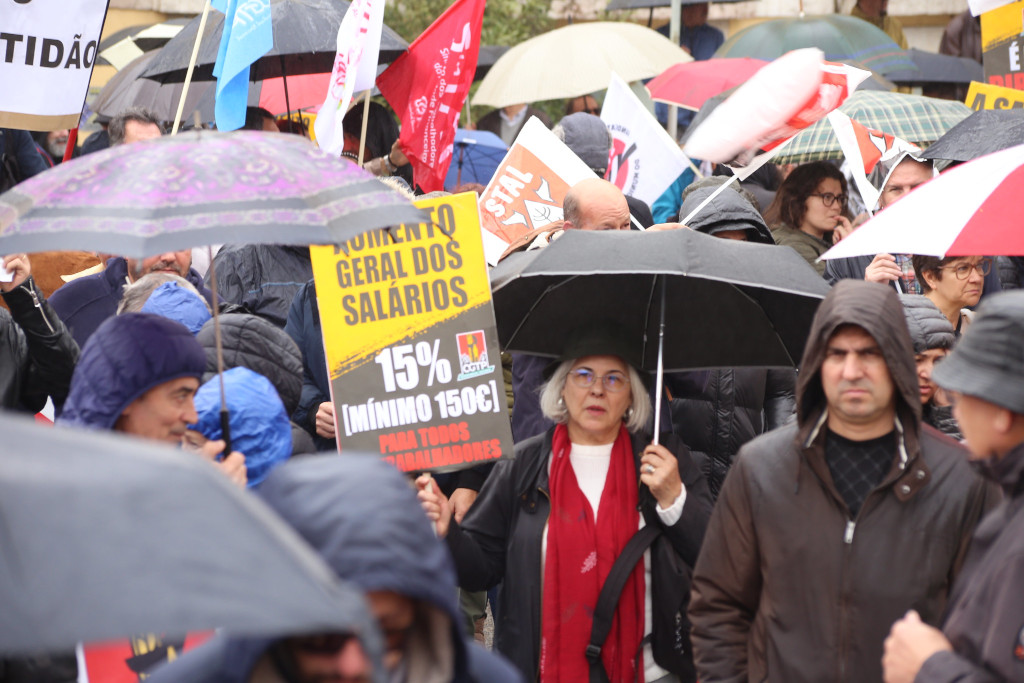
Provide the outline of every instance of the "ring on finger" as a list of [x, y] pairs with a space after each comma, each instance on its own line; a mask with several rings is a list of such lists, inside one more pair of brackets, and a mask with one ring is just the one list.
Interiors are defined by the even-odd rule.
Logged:
[[655, 467], [651, 464], [647, 464], [645, 467], [645, 472], [649, 474], [653, 474], [655, 471]]

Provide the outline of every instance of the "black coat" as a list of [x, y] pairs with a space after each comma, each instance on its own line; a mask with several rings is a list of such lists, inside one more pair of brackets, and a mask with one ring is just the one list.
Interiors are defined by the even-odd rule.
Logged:
[[735, 455], [741, 446], [758, 435], [783, 425], [795, 416], [795, 371], [790, 369], [746, 368], [720, 368], [711, 370], [709, 380], [704, 390], [695, 393], [673, 394], [670, 406], [673, 429], [690, 448], [694, 458], [708, 482], [712, 494], [716, 498]]
[[313, 277], [311, 262], [308, 247], [257, 244], [253, 245], [225, 245], [214, 258], [213, 267], [207, 273], [205, 281], [208, 287], [212, 273], [216, 272], [219, 295], [223, 300], [243, 306], [246, 310], [268, 320], [281, 329], [285, 326], [292, 301], [299, 289]]
[[[447, 538], [455, 562], [460, 587], [469, 591], [485, 590], [501, 582], [499, 620], [495, 625], [495, 647], [523, 672], [529, 680], [535, 680], [539, 666], [542, 595], [542, 538], [550, 510], [547, 464], [550, 458], [553, 429], [517, 444], [514, 459], [498, 462], [461, 525], [452, 523]], [[672, 596], [682, 594], [688, 598], [689, 584], [679, 580], [668, 586], [660, 581], [656, 566], [671, 561], [667, 554], [673, 554], [691, 568], [696, 561], [711, 510], [711, 501], [706, 482], [681, 441], [669, 433], [661, 442], [677, 456], [681, 479], [688, 493], [681, 518], [655, 540], [652, 546], [652, 599], [655, 624], [660, 623], [667, 610], [673, 619], [679, 604]], [[641, 485], [639, 500], [646, 524], [661, 524], [655, 509], [656, 502], [648, 487]], [[632, 443], [637, 468], [648, 439], [633, 434]]]
[[[302, 387], [302, 356], [294, 341], [285, 332], [268, 321], [255, 315], [240, 313], [221, 313], [220, 318], [222, 342], [222, 353], [225, 370], [241, 366], [265, 376], [275, 387], [287, 413], [290, 417], [299, 404]], [[217, 361], [214, 320], [209, 320], [195, 337], [203, 347], [207, 361], [203, 381], [210, 381], [217, 373]], [[292, 422], [292, 455], [314, 453], [318, 450], [312, 438], [305, 429]]]
[[0, 309], [0, 408], [37, 412], [44, 407], [49, 394], [59, 406], [67, 396], [72, 375], [79, 356], [79, 348], [64, 325], [47, 302], [31, 277], [21, 285], [2, 295], [11, 313]]

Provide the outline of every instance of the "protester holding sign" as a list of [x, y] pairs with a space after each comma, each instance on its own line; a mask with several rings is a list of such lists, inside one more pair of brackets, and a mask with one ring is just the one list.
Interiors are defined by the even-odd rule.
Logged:
[[[462, 524], [453, 522], [451, 507], [428, 477], [417, 479], [422, 505], [453, 553], [462, 589], [482, 590], [501, 582], [500, 615], [495, 634], [495, 646], [532, 679], [540, 670], [540, 680], [575, 681], [588, 680], [588, 642], [598, 646], [601, 654], [589, 666], [601, 666], [611, 681], [635, 680], [637, 653], [644, 636], [653, 632], [652, 646], [643, 646], [642, 680], [657, 681], [671, 673], [693, 681], [688, 645], [683, 656], [673, 645], [689, 635], [676, 630], [690, 592], [684, 565], [693, 565], [712, 506], [707, 485], [682, 442], [669, 434], [656, 446], [638, 432], [650, 417], [651, 403], [631, 348], [617, 328], [596, 324], [572, 334], [540, 397], [545, 413], [557, 426], [516, 446], [515, 459], [498, 463]], [[624, 589], [602, 608], [598, 596], [611, 574], [624, 578]], [[648, 536], [635, 554], [626, 548], [640, 527]], [[602, 638], [591, 630], [599, 623], [610, 626]]]

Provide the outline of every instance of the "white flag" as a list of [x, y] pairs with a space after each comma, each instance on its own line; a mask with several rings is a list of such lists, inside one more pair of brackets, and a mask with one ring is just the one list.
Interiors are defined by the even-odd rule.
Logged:
[[601, 111], [601, 118], [613, 136], [612, 152], [605, 178], [615, 184], [627, 195], [640, 199], [649, 205], [653, 204], [689, 165], [688, 158], [661, 126], [621, 77], [613, 73]]
[[351, 101], [354, 92], [373, 88], [376, 75], [382, 28], [385, 0], [353, 0], [339, 28], [337, 36], [337, 53], [327, 93], [314, 125], [315, 134], [320, 148], [331, 154], [340, 154], [344, 144], [342, 122]]

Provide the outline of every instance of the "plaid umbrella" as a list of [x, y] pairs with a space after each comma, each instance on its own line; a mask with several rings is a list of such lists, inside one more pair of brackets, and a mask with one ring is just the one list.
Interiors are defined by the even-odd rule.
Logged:
[[[894, 135], [906, 141], [925, 147], [937, 140], [948, 130], [971, 114], [971, 109], [959, 102], [893, 92], [873, 91], [856, 91], [838, 109], [865, 127]], [[776, 159], [777, 163], [801, 163], [817, 160], [843, 158], [843, 152], [830, 123], [824, 119], [800, 132], [782, 151]]]

